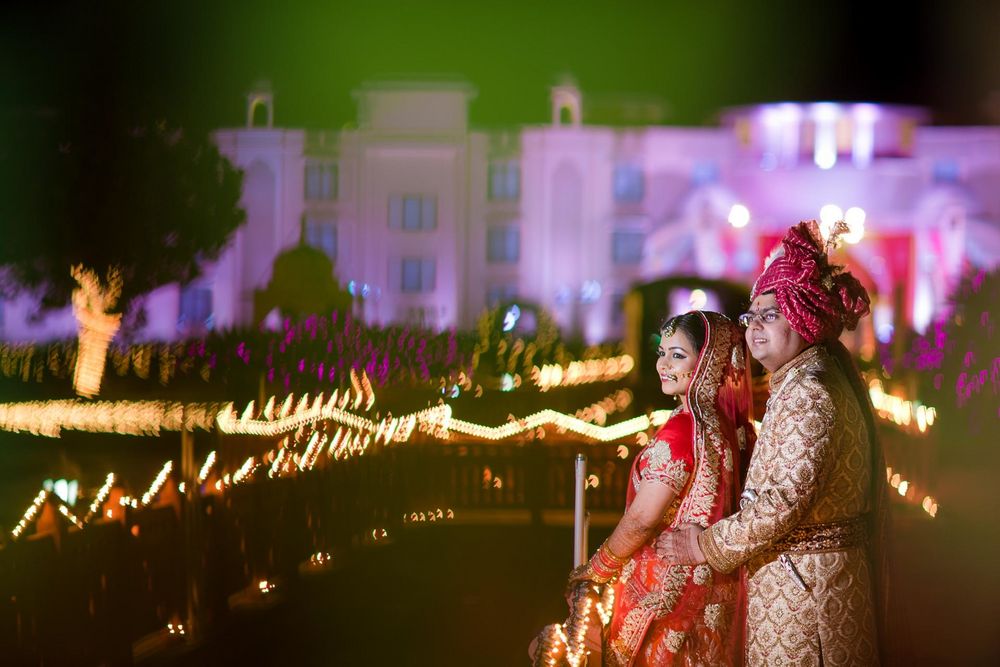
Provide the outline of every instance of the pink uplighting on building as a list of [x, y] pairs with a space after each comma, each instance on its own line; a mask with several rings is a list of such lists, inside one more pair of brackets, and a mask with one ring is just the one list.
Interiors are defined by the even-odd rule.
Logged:
[[[484, 308], [518, 299], [543, 306], [565, 332], [579, 332], [589, 344], [623, 336], [622, 300], [633, 285], [669, 276], [689, 275], [751, 283], [767, 253], [789, 225], [803, 219], [845, 218], [853, 231], [842, 256], [873, 294], [875, 335], [886, 340], [900, 324], [921, 332], [945, 310], [947, 297], [967, 269], [990, 270], [1000, 261], [1000, 127], [932, 127], [925, 109], [867, 103], [775, 103], [724, 110], [718, 127], [614, 126], [588, 123], [586, 97], [570, 84], [552, 90], [552, 123], [497, 131], [469, 128], [467, 108], [476, 91], [466, 83], [380, 83], [354, 91], [359, 116], [355, 127], [317, 132], [276, 126], [275, 95], [264, 85], [248, 94], [246, 127], [220, 129], [213, 134], [221, 151], [245, 172], [243, 201], [248, 217], [226, 252], [183, 292], [174, 285], [159, 289], [146, 298], [148, 320], [138, 339], [173, 339], [208, 329], [253, 325], [253, 294], [269, 284], [274, 257], [303, 240], [330, 256], [340, 285], [352, 287], [358, 316], [373, 324], [412, 323], [433, 329], [472, 328]], [[28, 320], [34, 304], [26, 299], [4, 303], [3, 339], [32, 340], [73, 336], [74, 321], [58, 311], [35, 325]]]

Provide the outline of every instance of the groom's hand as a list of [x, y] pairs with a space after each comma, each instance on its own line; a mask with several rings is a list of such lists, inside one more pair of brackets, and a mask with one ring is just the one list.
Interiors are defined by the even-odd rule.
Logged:
[[669, 530], [662, 533], [656, 540], [656, 551], [659, 557], [671, 563], [692, 565], [707, 562], [698, 542], [698, 536], [703, 530], [700, 526], [686, 524], [675, 530]]

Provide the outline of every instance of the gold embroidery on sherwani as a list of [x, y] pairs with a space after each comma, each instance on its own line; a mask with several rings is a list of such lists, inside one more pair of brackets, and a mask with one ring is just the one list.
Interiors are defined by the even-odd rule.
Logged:
[[849, 381], [822, 346], [809, 348], [771, 377], [772, 394], [748, 472], [746, 487], [757, 492], [757, 499], [740, 512], [713, 525], [698, 540], [712, 568], [728, 572], [743, 563], [747, 565], [747, 626], [746, 662], [749, 667], [768, 665], [878, 665], [872, 605], [872, 586], [866, 546], [845, 541], [842, 547], [818, 553], [789, 552], [789, 556], [810, 591], [801, 591], [778, 562], [776, 548], [800, 526], [848, 522], [868, 512], [870, 482], [869, 439], [861, 409], [850, 388]]

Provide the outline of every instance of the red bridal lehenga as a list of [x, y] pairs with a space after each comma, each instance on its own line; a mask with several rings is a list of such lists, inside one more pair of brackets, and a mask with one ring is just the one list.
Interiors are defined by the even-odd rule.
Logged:
[[[741, 474], [755, 440], [751, 404], [751, 391], [742, 331], [725, 317], [705, 311], [706, 339], [688, 390], [688, 411], [677, 410], [634, 460], [625, 510], [632, 504], [641, 481], [654, 480], [672, 487], [678, 494], [666, 512], [659, 532], [690, 523], [705, 527], [733, 513], [738, 506]], [[699, 665], [738, 665], [742, 658], [742, 597], [739, 571], [722, 576], [707, 565], [674, 565], [656, 556], [653, 539], [628, 558], [618, 579], [608, 584], [613, 591], [587, 590], [596, 602], [614, 597], [610, 620], [603, 625], [601, 664], [608, 666]], [[562, 627], [549, 626], [542, 633], [541, 649], [536, 655], [535, 664], [557, 664], [566, 657], [551, 649], [557, 640], [545, 641], [546, 636], [567, 637]], [[563, 628], [575, 627], [572, 615]]]

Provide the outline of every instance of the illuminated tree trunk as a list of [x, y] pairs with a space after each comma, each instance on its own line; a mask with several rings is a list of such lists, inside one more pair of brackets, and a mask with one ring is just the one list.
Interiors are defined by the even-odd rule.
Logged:
[[72, 293], [73, 311], [78, 323], [79, 344], [74, 374], [74, 388], [77, 394], [90, 398], [99, 393], [106, 360], [107, 349], [119, 328], [122, 315], [106, 312], [114, 307], [121, 293], [122, 285], [121, 272], [115, 267], [108, 271], [106, 285], [102, 286], [94, 271], [78, 265], [71, 268], [71, 274], [79, 285]]

